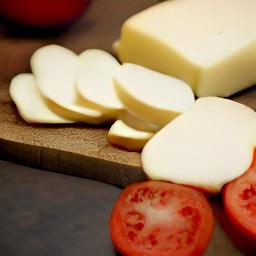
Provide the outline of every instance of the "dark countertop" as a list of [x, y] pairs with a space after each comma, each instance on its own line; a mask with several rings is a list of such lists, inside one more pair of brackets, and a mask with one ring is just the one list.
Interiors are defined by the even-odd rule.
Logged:
[[121, 190], [118, 188], [105, 183], [70, 176], [56, 173], [43, 171], [11, 163], [0, 161], [0, 255], [3, 256], [58, 256], [56, 255], [69, 256], [92, 255], [105, 256], [116, 255], [110, 239], [108, 225], [111, 210]]
[[[80, 256], [84, 255], [89, 256], [110, 256], [119, 255], [115, 250], [110, 239], [109, 226], [109, 222], [110, 214], [115, 202], [122, 190], [115, 186], [109, 184], [87, 179], [28, 167], [0, 160], [0, 256]], [[223, 230], [216, 219], [215, 231], [210, 244], [204, 256], [240, 256], [242, 255], [232, 243]], [[212, 206], [217, 215], [221, 214], [220, 206], [220, 202], [216, 200]]]

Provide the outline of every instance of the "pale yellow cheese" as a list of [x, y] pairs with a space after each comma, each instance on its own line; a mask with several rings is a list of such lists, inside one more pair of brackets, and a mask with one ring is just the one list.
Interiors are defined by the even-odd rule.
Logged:
[[192, 88], [196, 96], [200, 97], [205, 96], [228, 96], [253, 85], [256, 81], [256, 0], [170, 0], [158, 4], [135, 15], [127, 20], [122, 27], [121, 36], [117, 45], [117, 51], [121, 62], [129, 62], [142, 65], [155, 70], [181, 79], [188, 83]]
[[30, 123], [72, 123], [75, 122], [71, 119], [65, 118], [54, 111], [54, 104], [50, 101], [45, 98], [41, 93], [34, 77], [33, 74], [27, 73], [23, 73], [15, 76], [11, 81], [9, 89], [10, 95], [12, 99], [16, 105], [19, 113], [22, 118], [26, 121]]
[[115, 91], [114, 85], [113, 76], [116, 71], [120, 66], [119, 62], [112, 55], [107, 52], [103, 50], [97, 49], [88, 49], [80, 53], [78, 57], [78, 66], [76, 74], [76, 87], [83, 100], [84, 105], [90, 108], [98, 110], [106, 115], [108, 115], [110, 119], [116, 119], [118, 114], [121, 112], [122, 113], [124, 108], [119, 99]]
[[148, 132], [152, 132], [154, 133], [161, 129], [161, 127], [145, 120], [134, 113], [130, 111], [126, 110], [120, 116], [120, 120], [126, 124], [128, 126], [136, 130], [141, 131]]
[[55, 105], [56, 112], [66, 118], [79, 122], [84, 122], [92, 124], [97, 124], [106, 122], [108, 118], [100, 111], [86, 106], [80, 99], [80, 96], [77, 90], [75, 81], [76, 81], [78, 62], [78, 56], [70, 50], [60, 45], [46, 45], [36, 50], [33, 54], [30, 60], [31, 65], [31, 69], [35, 78], [41, 94]]
[[120, 100], [127, 110], [135, 114], [142, 119], [157, 126], [162, 127], [174, 119], [179, 115], [187, 111], [193, 107], [195, 100], [194, 94], [189, 86], [183, 81], [163, 74], [135, 64], [125, 63], [121, 67], [116, 73], [113, 78], [114, 80], [116, 92]]
[[155, 180], [164, 180], [182, 184], [190, 185], [204, 189], [213, 193], [219, 193], [223, 185], [242, 175], [248, 169], [252, 162], [254, 149], [256, 145], [255, 137], [256, 131], [256, 118], [255, 111], [245, 105], [226, 99], [218, 97], [202, 97], [196, 101], [194, 107], [189, 111], [179, 116], [163, 128], [151, 138], [144, 147], [142, 153], [142, 166], [148, 178]]
[[108, 135], [108, 139], [109, 143], [116, 147], [130, 151], [141, 151], [147, 142], [154, 136], [154, 132], [149, 132], [137, 130], [127, 125], [121, 120], [117, 120], [111, 127], [109, 130]]

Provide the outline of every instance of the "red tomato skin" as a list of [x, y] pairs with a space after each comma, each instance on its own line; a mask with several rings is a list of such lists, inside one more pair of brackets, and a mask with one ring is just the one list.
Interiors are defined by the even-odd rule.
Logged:
[[90, 0], [37, 0], [39, 1], [31, 0], [1, 0], [0, 9], [1, 14], [5, 17], [15, 22], [28, 26], [40, 28], [53, 28], [64, 27], [70, 25], [82, 15], [85, 9], [89, 5]]
[[[144, 182], [134, 183], [125, 188], [121, 194], [112, 210], [110, 218], [110, 232], [112, 241], [117, 251], [126, 256], [169, 256], [167, 255], [175, 256], [197, 256], [201, 255], [207, 247], [211, 239], [214, 228], [214, 217], [210, 206], [203, 194], [195, 190], [185, 186], [162, 181], [146, 181]], [[192, 224], [196, 226], [197, 233], [193, 233], [192, 242], [187, 246], [176, 249], [178, 250], [168, 249], [168, 243], [166, 248], [154, 248], [154, 244], [151, 249], [145, 249], [145, 247], [133, 240], [133, 236], [128, 235], [130, 232], [125, 233], [125, 225], [129, 224], [126, 217], [134, 210], [131, 201], [135, 201], [142, 202], [143, 200], [152, 202], [150, 203], [155, 205], [156, 209], [169, 205], [170, 201], [169, 202], [170, 197], [173, 199], [172, 204], [176, 205], [177, 202], [183, 206], [176, 212], [182, 213], [194, 208], [200, 213], [192, 218], [198, 220]], [[166, 192], [168, 195], [168, 200], [164, 199], [164, 197], [155, 202], [158, 195], [155, 198], [154, 193], [149, 194], [144, 197], [137, 197], [136, 194], [139, 191], [146, 191], [143, 189], [148, 189], [151, 191], [156, 191], [161, 194]], [[140, 222], [134, 225], [140, 232], [144, 227]], [[151, 232], [145, 239], [151, 239], [152, 235]], [[167, 224], [165, 224], [168, 230], [172, 230], [173, 226], [169, 228]], [[190, 202], [189, 206], [180, 202]], [[189, 234], [186, 241], [186, 242], [190, 239]], [[159, 239], [160, 243], [166, 243]], [[162, 203], [158, 206], [158, 202]], [[147, 224], [145, 221], [145, 228]], [[143, 218], [142, 213], [141, 218]], [[175, 241], [170, 243], [175, 243]]]
[[255, 253], [256, 251], [256, 150], [255, 148], [254, 153], [253, 161], [250, 167], [245, 174], [233, 181], [225, 185], [222, 191], [222, 195], [223, 199], [225, 213], [236, 228], [245, 238], [255, 244]]
[[256, 246], [255, 241], [253, 242], [247, 239], [248, 238], [241, 233], [241, 232], [234, 224], [227, 215], [224, 209], [223, 203], [220, 198], [218, 198], [212, 203], [214, 214], [220, 225], [225, 232], [236, 247], [247, 256], [255, 256], [256, 254]]

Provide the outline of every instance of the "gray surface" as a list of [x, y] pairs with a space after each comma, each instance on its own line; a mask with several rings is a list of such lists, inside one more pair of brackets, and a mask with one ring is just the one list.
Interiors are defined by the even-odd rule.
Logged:
[[109, 232], [108, 223], [111, 210], [121, 190], [119, 188], [100, 182], [29, 168], [6, 162], [0, 161], [0, 256], [35, 256], [52, 255], [56, 256], [60, 255], [64, 256], [89, 255], [97, 256], [116, 255], [110, 239]]
[[[109, 229], [109, 217], [116, 200], [120, 193], [121, 189], [112, 185], [82, 178], [27, 167], [3, 161], [0, 160], [0, 256], [111, 256], [120, 255], [115, 252], [110, 238]], [[216, 220], [215, 232], [209, 246], [203, 256], [239, 256], [243, 255], [231, 242]], [[220, 201], [216, 201], [213, 207], [217, 215], [221, 215]]]

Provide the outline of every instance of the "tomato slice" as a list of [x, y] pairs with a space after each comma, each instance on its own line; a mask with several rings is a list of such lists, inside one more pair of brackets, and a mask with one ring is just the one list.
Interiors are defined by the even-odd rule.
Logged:
[[160, 256], [170, 255], [174, 256], [199, 255], [205, 250], [209, 243], [214, 229], [214, 220], [213, 213], [209, 204], [203, 194], [193, 189], [180, 185], [159, 181], [144, 181], [146, 182], [135, 183], [130, 185], [124, 189], [117, 201], [112, 211], [110, 219], [110, 232], [113, 243], [117, 250], [124, 255], [139, 256], [162, 255]]
[[255, 243], [256, 239], [256, 150], [255, 148], [253, 161], [250, 167], [245, 174], [233, 181], [224, 186], [222, 193], [223, 197], [224, 208], [227, 215], [233, 223], [244, 236]]
[[220, 195], [212, 200], [211, 201], [211, 205], [214, 212], [215, 217], [217, 218], [218, 222], [223, 230], [228, 236], [233, 243], [237, 248], [238, 249], [247, 256], [255, 256], [256, 254], [256, 246], [255, 241], [253, 242], [248, 239], [240, 231], [234, 224], [227, 215], [224, 210], [223, 204], [221, 200], [221, 195]]

